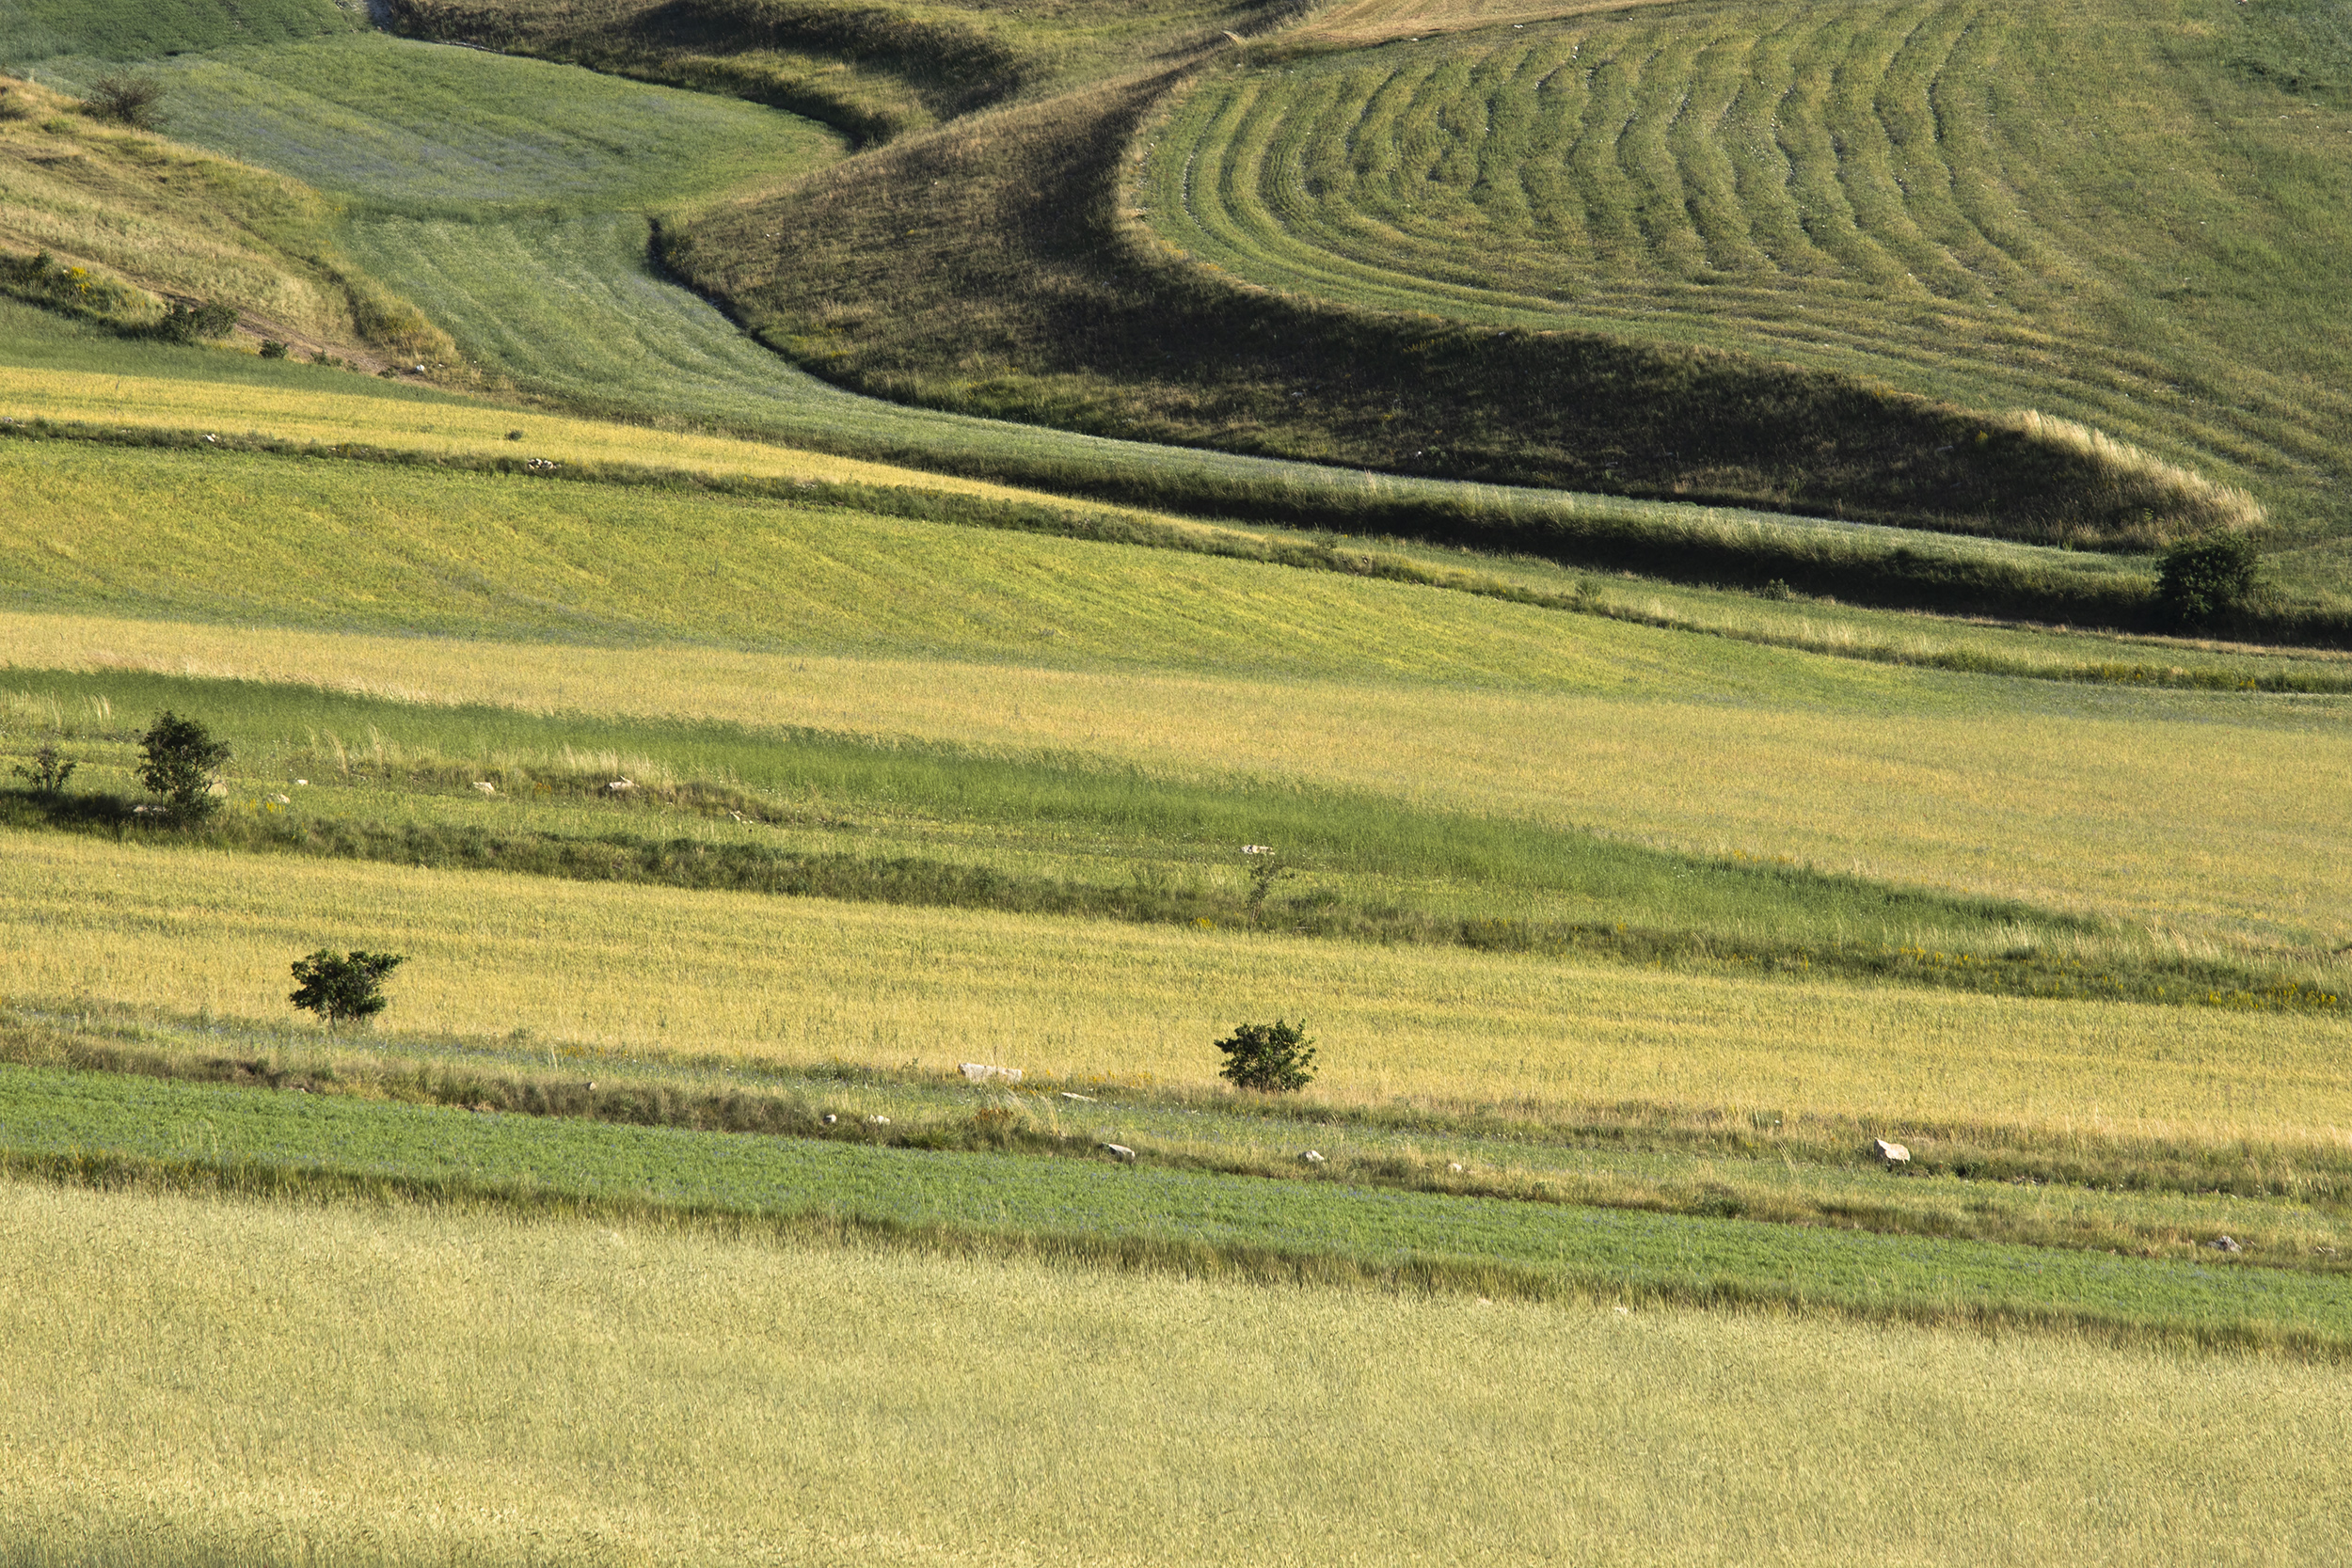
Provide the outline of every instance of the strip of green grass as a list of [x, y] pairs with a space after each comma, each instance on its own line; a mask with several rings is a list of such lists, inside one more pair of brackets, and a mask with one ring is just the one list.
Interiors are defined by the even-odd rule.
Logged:
[[2122, 1259], [2073, 1252], [1603, 1211], [1561, 1209], [1314, 1182], [1259, 1181], [1120, 1165], [506, 1117], [116, 1076], [46, 1072], [0, 1064], [0, 1137], [21, 1169], [87, 1170], [108, 1154], [232, 1177], [242, 1173], [387, 1180], [428, 1192], [470, 1192], [842, 1223], [885, 1232], [944, 1233], [1187, 1257], [1330, 1261], [1375, 1275], [1533, 1294], [1619, 1294], [1632, 1299], [1767, 1302], [1871, 1316], [2075, 1327], [2207, 1344], [2268, 1345], [2327, 1354], [2352, 1353], [2352, 1301], [2333, 1279], [2296, 1272]]
[[[1296, 1180], [1327, 1176], [1360, 1185], [1536, 1202], [1725, 1217], [2201, 1259], [2227, 1234], [2248, 1262], [2329, 1270], [2352, 1248], [2352, 1166], [2324, 1148], [2283, 1152], [2200, 1143], [2093, 1148], [2081, 1139], [2006, 1141], [1980, 1129], [1897, 1130], [1914, 1157], [1898, 1180], [1867, 1152], [1875, 1129], [1800, 1116], [1695, 1118], [1655, 1106], [1590, 1107], [1571, 1120], [1541, 1122], [1415, 1102], [1351, 1106], [1228, 1093], [1184, 1094], [1087, 1079], [972, 1083], [958, 1075], [828, 1065], [796, 1069], [622, 1057], [547, 1041], [472, 1042], [377, 1032], [340, 1037], [287, 1022], [275, 1027], [77, 1004], [0, 1010], [0, 1058], [25, 1067], [117, 1073], [467, 1109], [739, 1133], [845, 1138], [897, 1147], [1095, 1158], [1105, 1143], [1131, 1147], [1154, 1167]], [[1327, 1156], [1320, 1167], [1298, 1158], [1310, 1147]]]

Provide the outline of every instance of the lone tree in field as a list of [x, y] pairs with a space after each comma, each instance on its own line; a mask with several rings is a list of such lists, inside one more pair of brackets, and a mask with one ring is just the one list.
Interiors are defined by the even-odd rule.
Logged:
[[345, 1022], [363, 1021], [382, 1011], [389, 1004], [381, 990], [384, 979], [393, 968], [405, 961], [405, 956], [353, 951], [340, 955], [324, 947], [294, 962], [291, 973], [300, 985], [288, 998], [296, 1008], [319, 1013], [331, 1028]]
[[2213, 532], [2173, 545], [2160, 562], [2157, 601], [2168, 625], [2183, 631], [2201, 628], [2240, 607], [2252, 593], [2259, 558], [2252, 543], [2238, 532]]
[[140, 782], [166, 800], [170, 815], [178, 820], [201, 820], [212, 813], [215, 803], [211, 793], [218, 769], [230, 756], [230, 747], [215, 740], [199, 721], [181, 718], [167, 709], [141, 739], [146, 760], [139, 772]]
[[1292, 1092], [1301, 1089], [1312, 1080], [1316, 1053], [1312, 1040], [1304, 1035], [1303, 1026], [1279, 1020], [1271, 1024], [1240, 1024], [1230, 1037], [1216, 1042], [1216, 1048], [1227, 1058], [1218, 1074], [1241, 1088], [1265, 1092]]

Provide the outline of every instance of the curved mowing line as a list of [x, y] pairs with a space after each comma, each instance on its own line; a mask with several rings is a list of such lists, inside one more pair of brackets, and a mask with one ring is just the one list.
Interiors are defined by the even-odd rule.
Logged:
[[[2169, 315], [2152, 316], [2129, 291], [2151, 253], [2130, 221], [2075, 198], [2109, 163], [2053, 153], [2039, 113], [2044, 81], [2010, 71], [2020, 50], [2056, 48], [2068, 68], [2139, 60], [2129, 46], [2075, 40], [2008, 0], [1892, 0], [1826, 12], [1776, 3], [1670, 17], [1634, 12], [1303, 59], [1205, 80], [1171, 107], [1143, 170], [1151, 224], [1180, 248], [1257, 283], [1395, 310], [1423, 310], [1535, 328], [1581, 327], [1738, 346], [1869, 375], [1979, 405], [2053, 407], [2199, 461], [2247, 464], [2280, 476], [2337, 466], [2352, 413], [2345, 388]], [[2095, 16], [2064, 25], [2114, 31]]]

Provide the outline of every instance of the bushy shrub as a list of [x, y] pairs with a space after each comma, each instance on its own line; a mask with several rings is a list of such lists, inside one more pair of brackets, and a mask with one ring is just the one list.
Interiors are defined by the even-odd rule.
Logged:
[[265, 359], [287, 359], [290, 352], [290, 344], [282, 340], [265, 339], [260, 346], [259, 356]]
[[2163, 556], [2158, 576], [2158, 606], [2168, 626], [2189, 631], [2207, 626], [2243, 606], [2252, 594], [2259, 557], [2252, 543], [2240, 532], [2211, 532], [2177, 544]]
[[1216, 1044], [1227, 1060], [1218, 1074], [1241, 1088], [1264, 1092], [1294, 1092], [1311, 1082], [1316, 1055], [1313, 1041], [1303, 1034], [1303, 1023], [1294, 1024], [1278, 1019], [1273, 1024], [1239, 1024], [1232, 1035]]
[[230, 747], [215, 740], [200, 721], [181, 718], [167, 709], [141, 739], [146, 760], [138, 772], [141, 783], [164, 799], [173, 818], [193, 821], [211, 816], [215, 804], [211, 793], [218, 768], [231, 756]]
[[16, 776], [27, 779], [33, 793], [51, 797], [59, 793], [77, 766], [75, 762], [63, 758], [55, 743], [45, 743], [36, 752], [32, 765], [17, 764], [13, 770]]
[[94, 118], [142, 130], [155, 131], [163, 124], [159, 104], [166, 87], [158, 77], [127, 73], [111, 73], [93, 82], [83, 103], [85, 110]]
[[218, 302], [193, 303], [174, 301], [167, 304], [164, 316], [146, 327], [139, 335], [169, 342], [189, 343], [224, 337], [235, 327], [236, 312], [233, 307]]
[[405, 961], [405, 956], [354, 950], [341, 955], [323, 947], [294, 962], [291, 972], [299, 984], [288, 998], [296, 1008], [319, 1013], [330, 1026], [364, 1020], [385, 1009], [389, 1001], [382, 993], [382, 982], [393, 968]]

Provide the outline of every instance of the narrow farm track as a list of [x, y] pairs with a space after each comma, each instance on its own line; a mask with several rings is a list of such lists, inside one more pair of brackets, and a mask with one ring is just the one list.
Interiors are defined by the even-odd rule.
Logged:
[[[2206, 126], [2193, 84], [2138, 41], [2089, 41], [2088, 23], [2029, 19], [2007, 0], [1913, 0], [1825, 8], [1754, 4], [1661, 8], [1274, 62], [1207, 79], [1169, 113], [1132, 195], [1152, 228], [1179, 248], [1254, 283], [1387, 309], [1431, 311], [1529, 327], [1588, 327], [1743, 349], [1988, 406], [2045, 406], [2151, 442], [2169, 455], [2294, 483], [2339, 466], [2352, 398], [2324, 372], [2352, 348], [2337, 331], [2262, 353], [2210, 294], [2242, 293], [2222, 225], [2260, 228], [2280, 197], [2248, 179], [2246, 139], [2291, 137], [2296, 127]], [[2153, 105], [2127, 113], [2098, 102], [2074, 74], [2120, 71]]]

